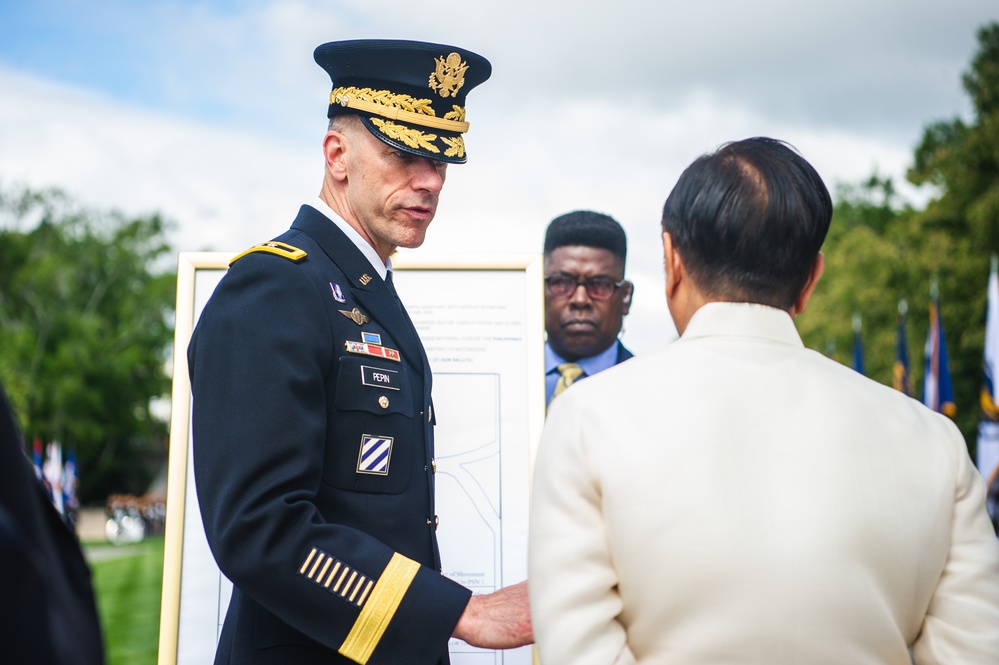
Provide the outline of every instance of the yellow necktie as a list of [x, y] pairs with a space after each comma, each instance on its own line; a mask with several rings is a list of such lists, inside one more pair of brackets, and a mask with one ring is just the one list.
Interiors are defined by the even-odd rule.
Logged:
[[583, 369], [576, 363], [563, 363], [556, 368], [561, 376], [557, 382], [553, 394], [553, 398], [561, 393], [574, 383], [574, 381], [581, 377], [584, 373]]

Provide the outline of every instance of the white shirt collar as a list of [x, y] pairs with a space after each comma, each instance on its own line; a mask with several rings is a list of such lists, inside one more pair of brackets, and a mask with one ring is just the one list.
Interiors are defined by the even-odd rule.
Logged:
[[382, 279], [386, 279], [388, 270], [392, 270], [391, 257], [387, 262], [383, 263], [374, 248], [352, 227], [327, 204], [324, 200], [317, 196], [315, 200], [307, 203], [332, 221], [353, 243], [369, 261]]

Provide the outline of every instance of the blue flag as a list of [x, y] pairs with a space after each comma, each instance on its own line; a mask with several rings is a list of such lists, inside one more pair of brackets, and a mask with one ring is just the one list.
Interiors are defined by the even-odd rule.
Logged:
[[913, 396], [913, 392], [906, 336], [906, 325], [907, 305], [905, 300], [900, 300], [898, 314], [898, 331], [896, 349], [896, 358], [893, 369], [893, 387], [909, 396]]
[[79, 509], [77, 494], [77, 486], [78, 482], [75, 453], [75, 449], [71, 448], [67, 451], [65, 463], [63, 469], [63, 481], [62, 485], [64, 509], [67, 518], [75, 528], [77, 514]]
[[939, 296], [934, 282], [933, 293], [930, 304], [930, 323], [925, 350], [925, 366], [923, 403], [934, 411], [953, 417], [956, 413], [943, 326], [940, 316]]
[[[996, 482], [999, 471], [999, 398], [996, 391], [996, 373], [999, 368], [999, 260], [993, 257], [987, 290], [987, 305], [984, 352], [983, 357], [983, 382], [980, 393], [981, 419], [979, 425], [977, 445], [977, 466], [984, 479]], [[999, 521], [999, 504], [991, 506], [990, 513], [994, 522]]]

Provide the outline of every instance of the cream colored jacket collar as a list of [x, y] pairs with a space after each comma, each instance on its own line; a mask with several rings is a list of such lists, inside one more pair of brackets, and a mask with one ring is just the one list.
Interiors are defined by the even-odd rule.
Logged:
[[759, 304], [722, 302], [712, 302], [703, 306], [694, 313], [680, 339], [684, 341], [713, 336], [738, 336], [759, 338], [803, 348], [804, 345], [789, 313], [783, 310]]

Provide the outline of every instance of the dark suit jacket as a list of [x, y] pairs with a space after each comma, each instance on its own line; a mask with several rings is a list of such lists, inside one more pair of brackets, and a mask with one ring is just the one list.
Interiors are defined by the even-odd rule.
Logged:
[[0, 662], [11, 665], [39, 665], [71, 663], [85, 665], [98, 664], [104, 661], [101, 630], [88, 568], [76, 538], [51, 503], [24, 452], [23, 443], [2, 389], [0, 387]]
[[618, 352], [616, 361], [618, 364], [633, 357], [634, 354], [624, 347], [622, 343], [618, 339], [617, 344]]
[[235, 585], [216, 657], [216, 663], [434, 663], [446, 658], [447, 642], [471, 592], [441, 575], [435, 530], [431, 373], [419, 336], [397, 298], [364, 256], [331, 221], [310, 206], [303, 206], [291, 229], [276, 239], [307, 253], [297, 260], [258, 250], [235, 260], [203, 311], [188, 350], [193, 391], [194, 471], [208, 540], [219, 567]]

